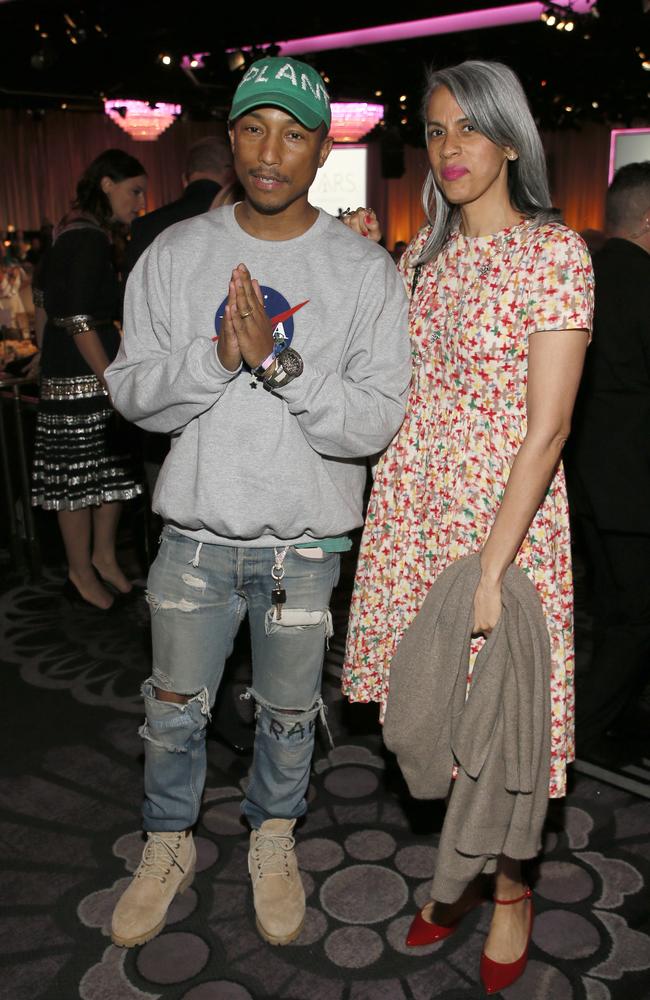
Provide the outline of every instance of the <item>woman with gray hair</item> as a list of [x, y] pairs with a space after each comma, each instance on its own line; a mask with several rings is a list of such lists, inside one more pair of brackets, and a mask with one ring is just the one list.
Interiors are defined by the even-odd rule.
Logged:
[[[417, 614], [431, 585], [450, 564], [471, 553], [480, 555], [480, 577], [473, 604], [473, 640], [468, 655], [470, 676], [478, 650], [501, 617], [503, 576], [513, 562], [526, 573], [537, 589], [549, 633], [551, 650], [550, 797], [565, 795], [567, 763], [573, 759], [573, 632], [569, 524], [564, 477], [559, 459], [569, 428], [591, 326], [593, 285], [589, 254], [579, 236], [561, 224], [551, 204], [542, 145], [520, 83], [512, 71], [502, 64], [473, 61], [430, 74], [424, 102], [429, 169], [422, 196], [429, 223], [412, 240], [399, 265], [410, 297], [410, 325], [414, 370], [405, 422], [378, 465], [359, 560], [348, 635], [343, 691], [352, 701], [379, 701], [383, 718], [389, 687], [389, 668], [398, 643]], [[481, 961], [481, 977], [488, 993], [505, 989], [524, 971], [533, 919], [532, 895], [521, 874], [521, 859], [499, 855], [495, 860], [495, 900], [496, 904]], [[470, 883], [459, 899], [433, 900], [414, 918], [407, 943], [426, 944], [449, 936], [478, 899], [477, 887]]]

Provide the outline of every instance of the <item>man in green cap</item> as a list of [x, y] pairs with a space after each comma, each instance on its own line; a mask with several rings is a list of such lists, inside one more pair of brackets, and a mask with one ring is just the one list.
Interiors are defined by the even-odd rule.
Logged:
[[304, 922], [305, 898], [294, 849], [294, 823], [304, 815], [317, 717], [326, 718], [320, 689], [325, 643], [333, 629], [328, 600], [338, 577], [340, 552], [350, 547], [349, 532], [361, 524], [367, 457], [385, 448], [402, 421], [410, 371], [405, 292], [390, 256], [308, 202], [308, 189], [331, 150], [329, 98], [319, 75], [308, 65], [283, 57], [258, 60], [245, 74], [234, 96], [229, 125], [235, 168], [245, 193], [244, 201], [177, 224], [160, 235], [138, 261], [126, 288], [124, 343], [106, 375], [115, 407], [142, 428], [172, 435], [172, 447], [158, 480], [152, 505], [165, 522], [161, 547], [149, 575], [148, 598], [152, 613], [153, 671], [143, 686], [146, 719], [141, 731], [145, 747], [144, 855], [133, 879], [114, 911], [112, 941], [126, 947], [146, 942], [163, 928], [170, 903], [193, 880], [196, 855], [192, 837], [206, 774], [205, 727], [238, 626], [247, 612], [251, 631], [252, 682], [247, 694], [256, 705], [255, 754], [241, 809], [251, 828], [249, 860], [258, 930], [269, 943], [285, 944], [297, 938]]

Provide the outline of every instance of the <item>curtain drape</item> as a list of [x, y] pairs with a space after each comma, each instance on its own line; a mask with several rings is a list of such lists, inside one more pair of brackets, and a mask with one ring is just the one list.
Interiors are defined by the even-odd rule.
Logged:
[[553, 203], [562, 210], [565, 223], [580, 232], [586, 229], [604, 230], [605, 200], [608, 184], [610, 130], [603, 125], [588, 125], [578, 131], [544, 132], [542, 138], [547, 156]]
[[[547, 157], [553, 205], [561, 209], [565, 223], [578, 231], [587, 229], [602, 230], [604, 226], [605, 203], [608, 181], [610, 130], [604, 126], [590, 125], [581, 130], [543, 133], [542, 138]], [[370, 203], [384, 223], [386, 247], [391, 250], [397, 240], [409, 240], [425, 222], [421, 199], [421, 189], [428, 167], [426, 150], [410, 147], [405, 148], [405, 172], [402, 178], [395, 180], [381, 179], [379, 149], [372, 145], [369, 160], [369, 181]]]
[[[0, 109], [0, 231], [10, 224], [22, 229], [38, 229], [44, 218], [56, 223], [68, 209], [79, 177], [89, 162], [104, 149], [117, 146], [140, 159], [149, 177], [147, 203], [150, 210], [180, 195], [181, 179], [186, 151], [197, 138], [220, 131], [222, 125], [177, 120], [157, 141], [150, 143], [134, 142], [104, 114], [48, 111], [40, 122], [23, 111]], [[554, 204], [562, 209], [566, 223], [577, 230], [603, 228], [609, 152], [609, 131], [605, 126], [591, 125], [580, 130], [545, 133], [543, 139], [547, 151]], [[424, 222], [420, 193], [427, 166], [426, 150], [404, 147], [405, 174], [399, 179], [382, 180], [379, 146], [372, 144], [369, 149], [369, 201], [383, 224], [387, 248], [391, 249], [397, 240], [409, 240]]]
[[178, 120], [154, 142], [135, 142], [104, 114], [48, 111], [42, 121], [36, 121], [24, 111], [0, 110], [0, 231], [11, 224], [20, 229], [38, 229], [43, 219], [56, 223], [70, 207], [77, 181], [88, 164], [106, 148], [119, 148], [136, 157], [144, 166], [148, 176], [147, 206], [150, 210], [179, 196], [182, 190], [181, 178], [187, 150], [193, 142], [205, 135], [223, 134], [223, 125]]

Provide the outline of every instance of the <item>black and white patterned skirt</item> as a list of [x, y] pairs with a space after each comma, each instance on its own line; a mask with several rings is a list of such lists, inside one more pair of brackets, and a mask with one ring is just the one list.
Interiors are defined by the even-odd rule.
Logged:
[[131, 499], [144, 491], [133, 457], [133, 428], [121, 419], [112, 408], [102, 385], [94, 375], [71, 377], [43, 378], [35, 435], [32, 488], [32, 504], [48, 510], [65, 510], [72, 511], [106, 502]]

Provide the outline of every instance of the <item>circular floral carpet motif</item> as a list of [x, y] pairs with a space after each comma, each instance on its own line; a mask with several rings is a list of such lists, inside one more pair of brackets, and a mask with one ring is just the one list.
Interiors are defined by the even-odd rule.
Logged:
[[[239, 819], [240, 794], [231, 786], [209, 788], [197, 845], [199, 860], [195, 886], [173, 903], [165, 932], [133, 953], [109, 947], [98, 964], [84, 975], [81, 995], [86, 1000], [116, 1000], [126, 981], [137, 995], [154, 996], [163, 985], [165, 997], [341, 998], [467, 998], [479, 996], [478, 965], [490, 914], [488, 900], [466, 918], [456, 934], [444, 942], [412, 950], [404, 941], [413, 914], [428, 899], [437, 837], [416, 837], [394, 798], [383, 793], [384, 761], [377, 746], [342, 745], [316, 762], [309, 815], [297, 834], [297, 850], [307, 897], [307, 915], [301, 936], [291, 945], [273, 949], [257, 935], [246, 863], [248, 836]], [[616, 844], [616, 857], [591, 850], [584, 831], [596, 829], [609, 811], [595, 783], [583, 778], [564, 830], [551, 817], [543, 860], [535, 869], [536, 915], [529, 969], [506, 996], [529, 1000], [604, 1000], [618, 996], [622, 978], [631, 980], [625, 996], [645, 998], [639, 976], [650, 971], [650, 938], [615, 911], [636, 900], [636, 914], [644, 912], [639, 897], [649, 870], [646, 858], [637, 866], [625, 857], [625, 843]], [[142, 836], [134, 831], [119, 838], [112, 851], [124, 864], [124, 873], [113, 885], [82, 899], [78, 910], [81, 921], [107, 935], [112, 908], [140, 856]], [[608, 788], [605, 798], [627, 797]]]
[[[139, 827], [143, 748], [136, 730], [142, 710], [139, 687], [148, 672], [148, 610], [140, 597], [111, 616], [98, 616], [61, 604], [60, 579], [51, 575], [36, 586], [14, 588], [0, 598], [5, 627], [4, 660], [6, 727], [12, 746], [24, 745], [24, 752], [6, 760], [0, 784], [0, 830], [5, 846], [0, 882], [4, 907], [0, 920], [4, 994], [11, 1000], [299, 1000], [469, 1000], [481, 997], [477, 968], [491, 912], [489, 901], [471, 912], [449, 940], [413, 950], [404, 944], [411, 919], [428, 898], [442, 811], [438, 805], [409, 800], [391, 757], [383, 751], [375, 716], [342, 703], [338, 681], [346, 607], [334, 606], [339, 632], [328, 654], [323, 688], [336, 749], [319, 733], [306, 819], [296, 829], [297, 849], [307, 897], [307, 915], [301, 936], [288, 947], [270, 947], [257, 934], [247, 870], [248, 835], [238, 813], [251, 757], [210, 740], [207, 783], [197, 836], [198, 866], [193, 886], [173, 901], [163, 933], [140, 948], [125, 951], [109, 943], [111, 910], [139, 861], [143, 843]], [[541, 859], [530, 871], [537, 913], [526, 974], [505, 994], [506, 1000], [650, 1000], [650, 805], [628, 794], [579, 775], [566, 802], [551, 805]], [[245, 656], [234, 666], [234, 688], [244, 689], [248, 667]]]

